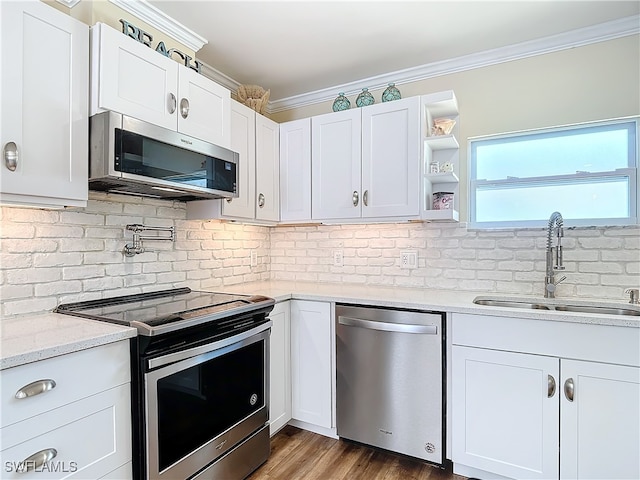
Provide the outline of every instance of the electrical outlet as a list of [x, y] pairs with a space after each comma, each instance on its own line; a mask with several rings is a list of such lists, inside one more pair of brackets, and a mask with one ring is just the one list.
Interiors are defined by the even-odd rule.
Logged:
[[253, 267], [257, 267], [258, 263], [258, 258], [257, 251], [253, 250], [250, 253], [250, 266]]
[[344, 262], [343, 251], [341, 250], [335, 250], [333, 253], [333, 265], [337, 267], [341, 267], [344, 266]]
[[401, 252], [401, 258], [400, 256], [401, 264], [401, 269], [414, 269], [418, 267], [418, 256], [417, 251], [408, 251], [406, 252]]

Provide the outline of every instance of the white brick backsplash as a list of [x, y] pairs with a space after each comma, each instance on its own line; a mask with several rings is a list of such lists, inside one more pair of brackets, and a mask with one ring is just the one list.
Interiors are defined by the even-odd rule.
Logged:
[[[0, 293], [3, 299], [0, 315], [15, 315], [50, 310], [60, 303], [183, 286], [221, 291], [226, 286], [257, 280], [278, 280], [345, 283], [505, 293], [542, 295], [545, 264], [546, 228], [490, 231], [469, 230], [462, 224], [419, 224], [285, 226], [269, 227], [214, 221], [187, 221], [185, 203], [90, 192], [89, 207], [55, 211], [2, 207], [2, 242], [0, 248]], [[640, 226], [567, 228], [563, 239], [566, 281], [559, 285], [558, 295], [608, 298], [624, 301], [623, 288], [640, 285]], [[176, 227], [177, 242], [151, 241], [143, 243], [150, 251], [127, 259], [121, 249], [131, 241], [131, 233], [124, 230], [127, 223], [146, 223], [151, 225]], [[407, 250], [418, 251], [418, 269], [400, 269], [400, 253]], [[343, 250], [344, 267], [333, 267], [333, 250]], [[251, 250], [258, 250], [258, 267], [249, 266]]]
[[31, 268], [29, 269], [12, 269], [6, 271], [6, 280], [8, 284], [32, 284], [56, 281], [60, 280], [62, 276], [60, 269], [48, 268]]

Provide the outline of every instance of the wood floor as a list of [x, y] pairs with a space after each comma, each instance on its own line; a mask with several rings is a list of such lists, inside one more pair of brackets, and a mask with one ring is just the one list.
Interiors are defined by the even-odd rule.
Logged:
[[293, 480], [297, 479], [314, 480], [465, 480], [465, 478], [422, 462], [349, 442], [326, 437], [291, 426], [286, 426], [271, 439], [271, 454], [269, 460], [250, 476], [247, 480]]

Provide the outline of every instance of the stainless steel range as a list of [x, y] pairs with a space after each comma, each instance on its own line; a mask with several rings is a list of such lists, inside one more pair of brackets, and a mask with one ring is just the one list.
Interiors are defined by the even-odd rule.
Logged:
[[243, 479], [267, 459], [270, 453], [268, 421], [269, 377], [269, 339], [271, 323], [268, 316], [275, 302], [272, 298], [197, 291], [183, 288], [61, 305], [56, 312], [136, 327], [139, 335], [131, 341], [134, 462], [134, 477], [138, 479], [198, 479], [210, 478]]

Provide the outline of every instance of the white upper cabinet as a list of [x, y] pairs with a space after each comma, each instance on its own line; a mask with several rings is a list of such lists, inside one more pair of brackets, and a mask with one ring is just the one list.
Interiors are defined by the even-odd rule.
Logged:
[[354, 109], [312, 117], [312, 180], [313, 184], [312, 195], [312, 219], [316, 220], [329, 219], [344, 219], [360, 217], [361, 165], [361, 117], [360, 110]]
[[242, 104], [232, 100], [231, 105], [231, 140], [230, 149], [239, 153], [238, 174], [238, 197], [227, 200], [202, 200], [187, 202], [187, 218], [192, 219], [201, 219], [224, 218], [236, 220], [251, 220], [261, 223], [271, 224], [278, 221], [280, 208], [279, 201], [279, 125]]
[[312, 219], [319, 220], [364, 218], [369, 219], [420, 218], [420, 97], [412, 97], [407, 99], [312, 117]]
[[213, 143], [228, 148], [230, 144], [230, 91], [209, 79], [102, 23], [97, 23], [91, 30], [92, 73], [91, 115], [107, 109]]
[[406, 99], [373, 105], [362, 109], [362, 216], [367, 218], [376, 217], [389, 217], [418, 216], [420, 208], [420, 108], [418, 96]]
[[179, 65], [179, 70], [178, 131], [191, 136], [202, 139], [226, 148], [230, 147], [230, 106], [231, 102], [229, 90], [191, 69]]
[[280, 218], [281, 222], [302, 221], [308, 221], [311, 217], [311, 118], [306, 118], [280, 124]]
[[233, 101], [231, 105], [231, 149], [239, 153], [238, 172], [238, 197], [222, 201], [222, 215], [227, 216], [251, 219], [255, 217], [255, 178], [256, 174], [255, 155], [255, 124], [256, 112], [250, 108], [237, 102]]
[[2, 106], [0, 136], [3, 153], [0, 181], [0, 203], [42, 207], [85, 206], [88, 198], [88, 160], [89, 32], [87, 26], [39, 1], [25, 2], [0, 2], [1, 22], [1, 60], [4, 68], [0, 96]]
[[256, 198], [256, 219], [275, 222], [279, 220], [280, 203], [279, 190], [279, 127], [277, 123], [261, 115], [256, 115]]

